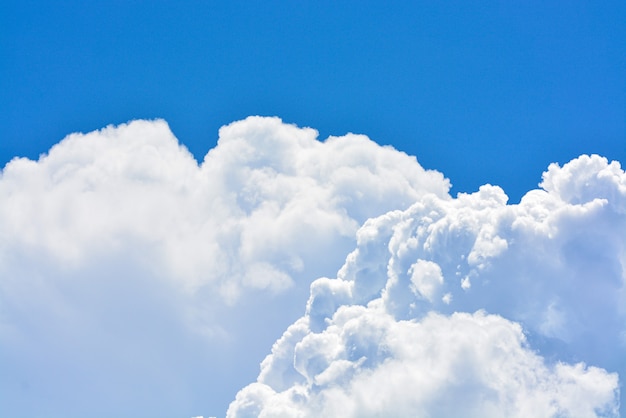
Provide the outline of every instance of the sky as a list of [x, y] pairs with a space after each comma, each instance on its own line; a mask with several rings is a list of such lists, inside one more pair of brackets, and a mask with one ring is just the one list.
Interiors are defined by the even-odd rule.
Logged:
[[622, 2], [482, 2], [479, 6], [462, 2], [266, 2], [255, 4], [244, 2], [105, 1], [85, 6], [84, 2], [2, 1], [0, 5], [2, 62], [0, 124], [3, 129], [0, 157], [2, 166], [14, 156], [36, 157], [71, 132], [86, 132], [140, 118], [167, 120], [175, 134], [199, 161], [215, 144], [220, 126], [251, 115], [278, 116], [287, 122], [318, 129], [321, 138], [353, 132], [365, 134], [380, 144], [389, 144], [416, 157], [424, 167], [443, 171], [451, 180], [455, 192], [472, 192], [485, 183], [501, 185], [514, 202], [540, 182], [539, 174], [550, 162], [564, 163], [583, 153], [597, 153], [623, 162], [625, 154], [626, 29], [623, 24], [626, 8]]
[[224, 417], [407, 416], [613, 416], [623, 416], [626, 337], [626, 94], [626, 6], [620, 2], [485, 2], [481, 3], [271, 2], [76, 2], [0, 1], [0, 371], [0, 415], [13, 417], [208, 416]]

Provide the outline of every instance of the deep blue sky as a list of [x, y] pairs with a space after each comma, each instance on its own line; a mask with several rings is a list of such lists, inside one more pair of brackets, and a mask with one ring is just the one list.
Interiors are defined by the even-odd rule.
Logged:
[[363, 133], [382, 144], [389, 144], [416, 157], [424, 167], [442, 171], [454, 183], [453, 191], [473, 191], [484, 183], [500, 184], [514, 201], [540, 181], [541, 172], [553, 161], [564, 163], [582, 153], [595, 153], [626, 162], [626, 3], [621, 1], [427, 2], [290, 2], [126, 1], [0, 1], [0, 167], [14, 156], [36, 157], [71, 132], [92, 130], [138, 118], [165, 118], [180, 141], [200, 160], [216, 144], [218, 127], [253, 114], [280, 116], [284, 121], [318, 129], [322, 138], [348, 132]]

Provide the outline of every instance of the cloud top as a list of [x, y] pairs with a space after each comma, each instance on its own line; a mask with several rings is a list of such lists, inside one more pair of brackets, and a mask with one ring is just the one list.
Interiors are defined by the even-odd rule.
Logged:
[[[277, 118], [250, 117], [221, 128], [218, 144], [199, 165], [162, 120], [138, 121], [85, 134], [71, 134], [36, 161], [16, 157], [0, 173], [0, 345], [4, 351], [0, 361], [0, 412], [13, 417], [15, 409], [34, 416], [57, 410], [60, 416], [85, 416], [85, 409], [73, 399], [108, 398], [118, 408], [135, 404], [143, 416], [146, 398], [128, 399], [130, 388], [142, 387], [159, 397], [160, 413], [178, 414], [191, 397], [225, 407], [234, 393], [252, 377], [256, 363], [265, 355], [272, 341], [303, 311], [311, 278], [334, 273], [355, 243], [355, 232], [366, 219], [399, 208], [405, 208], [428, 193], [448, 199], [449, 182], [439, 172], [423, 170], [415, 158], [388, 147], [381, 147], [364, 136], [351, 134], [319, 141], [315, 130], [286, 124]], [[104, 416], [128, 415], [130, 410], [111, 409]], [[224, 371], [218, 380], [205, 379], [218, 370]], [[50, 375], [58, 376], [58, 382], [50, 382]], [[154, 376], [147, 386], [144, 376]]]
[[431, 192], [445, 198], [450, 185], [440, 173], [423, 170], [413, 157], [376, 144], [364, 136], [349, 135], [318, 142], [316, 130], [284, 124], [279, 118], [252, 117], [221, 128], [218, 146], [209, 152], [201, 165], [179, 144], [164, 121], [137, 121], [91, 133], [70, 135], [37, 161], [14, 159], [3, 169], [0, 193], [3, 203], [0, 215], [3, 253], [36, 251], [51, 261], [79, 267], [98, 255], [116, 252], [126, 253], [154, 272], [193, 287], [208, 284], [218, 287], [223, 297], [232, 300], [245, 288], [280, 291], [292, 285], [293, 275], [319, 256], [316, 252], [340, 236], [349, 241], [360, 224], [368, 218], [398, 207], [405, 208], [422, 195]]

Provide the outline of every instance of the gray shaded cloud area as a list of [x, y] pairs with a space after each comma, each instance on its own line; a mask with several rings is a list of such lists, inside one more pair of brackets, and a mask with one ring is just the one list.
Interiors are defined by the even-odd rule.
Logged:
[[561, 167], [553, 163], [544, 174], [539, 189], [529, 191], [517, 205], [508, 205], [504, 190], [489, 184], [472, 194], [449, 195], [450, 184], [440, 172], [424, 170], [414, 158], [389, 147], [381, 147], [364, 136], [351, 134], [319, 141], [315, 130], [285, 124], [278, 118], [253, 117], [222, 127], [218, 144], [199, 165], [161, 121], [139, 121], [86, 134], [71, 134], [37, 161], [15, 158], [1, 171], [0, 190], [0, 414], [10, 416], [193, 416], [201, 406], [207, 415], [235, 417], [395, 416], [540, 417], [618, 417], [626, 349], [626, 177], [618, 162], [584, 154]]

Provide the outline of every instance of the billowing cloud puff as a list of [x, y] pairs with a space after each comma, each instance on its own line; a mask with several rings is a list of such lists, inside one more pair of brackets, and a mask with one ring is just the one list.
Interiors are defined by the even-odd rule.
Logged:
[[92, 416], [94, 400], [106, 399], [119, 409], [102, 410], [103, 416], [146, 415], [146, 400], [158, 397], [159, 414], [186, 415], [182, 405], [204, 402], [218, 415], [239, 388], [253, 377], [256, 365], [282, 330], [302, 312], [311, 279], [334, 273], [355, 243], [355, 232], [366, 219], [399, 208], [405, 209], [428, 193], [448, 200], [449, 182], [438, 172], [424, 170], [413, 157], [352, 134], [319, 142], [315, 130], [286, 124], [277, 118], [252, 117], [221, 128], [218, 143], [200, 165], [178, 142], [164, 121], [139, 121], [86, 134], [71, 134], [36, 161], [17, 157], [1, 170], [0, 184], [0, 415], [15, 416], [14, 410], [27, 415]]
[[[221, 128], [218, 145], [198, 164], [161, 121], [139, 121], [86, 134], [71, 134], [38, 160], [14, 159], [0, 173], [0, 416], [192, 416], [199, 411], [185, 409], [190, 405], [206, 405], [208, 414], [219, 416], [238, 389], [253, 380], [258, 362], [289, 324], [262, 365], [257, 382], [243, 389], [230, 407], [230, 416], [336, 416], [401, 415], [529, 416], [565, 416], [614, 416], [617, 412], [618, 375], [625, 376], [625, 256], [626, 180], [620, 165], [597, 156], [581, 156], [562, 167], [550, 165], [540, 189], [529, 192], [518, 205], [508, 205], [504, 191], [488, 184], [473, 194], [448, 195], [449, 182], [438, 172], [424, 170], [414, 158], [353, 134], [318, 141], [316, 131], [285, 124], [276, 118], [253, 117]], [[105, 398], [109, 406], [93, 410]]]
[[[283, 378], [266, 369], [260, 380], [240, 392], [229, 410], [229, 416], [246, 417], [311, 417], [326, 416], [359, 417], [392, 416], [396, 417], [423, 416], [443, 417], [452, 416], [477, 417], [543, 417], [564, 416], [573, 417], [614, 416], [617, 412], [616, 399], [617, 375], [581, 363], [574, 365], [559, 363], [549, 366], [527, 346], [520, 326], [495, 315], [456, 313], [449, 317], [432, 313], [419, 321], [397, 321], [378, 307], [341, 306], [328, 323], [328, 327], [321, 333], [306, 333], [306, 323], [296, 323], [275, 347], [275, 351], [282, 350], [281, 345], [292, 344], [293, 367], [299, 373], [290, 386], [285, 387]], [[305, 336], [295, 343], [288, 338], [299, 332]]]
[[123, 253], [154, 274], [180, 281], [192, 288], [208, 284], [217, 287], [223, 297], [234, 300], [243, 288], [280, 290], [292, 285], [293, 274], [307, 267], [306, 262], [314, 258], [318, 265], [320, 251], [339, 237], [350, 242], [359, 225], [368, 218], [395, 208], [405, 208], [428, 192], [446, 198], [449, 185], [440, 173], [423, 170], [413, 157], [378, 145], [363, 136], [332, 137], [323, 143], [316, 140], [317, 131], [284, 124], [277, 118], [252, 117], [221, 128], [218, 146], [209, 152], [201, 165], [179, 144], [163, 121], [140, 121], [87, 134], [70, 135], [37, 161], [16, 158], [3, 169], [0, 192], [3, 204], [0, 210], [1, 251], [6, 261], [2, 266], [11, 268], [10, 258], [36, 252], [51, 263], [77, 270], [97, 257]]
[[363, 136], [351, 135], [329, 139], [324, 143], [316, 141], [316, 131], [283, 124], [279, 119], [254, 117], [222, 128], [218, 146], [209, 153], [201, 166], [179, 145], [163, 121], [140, 121], [84, 135], [72, 134], [36, 162], [25, 159], [15, 159], [5, 167], [0, 188], [3, 204], [0, 216], [3, 254], [37, 251], [51, 261], [77, 268], [99, 255], [122, 252], [136, 258], [160, 275], [176, 278], [191, 286], [214, 282], [225, 297], [235, 297], [242, 287], [280, 289], [290, 285], [292, 273], [302, 270], [307, 258], [316, 257], [321, 245], [341, 236], [350, 240], [359, 225], [369, 217], [397, 207], [406, 207], [419, 197], [431, 192], [445, 198], [449, 185], [438, 172], [425, 172], [413, 158], [392, 149], [382, 148]]
[[582, 156], [563, 166], [551, 165], [543, 178], [542, 189], [529, 192], [518, 205], [506, 205], [507, 197], [500, 188], [487, 185], [474, 194], [461, 194], [454, 200], [427, 194], [406, 210], [397, 210], [366, 221], [357, 234], [357, 248], [348, 256], [336, 279], [321, 278], [313, 282], [305, 316], [288, 328], [262, 364], [258, 381], [241, 390], [229, 408], [228, 417], [267, 416], [513, 416], [578, 417], [617, 416], [619, 405], [618, 374], [626, 375], [623, 354], [626, 350], [625, 326], [626, 286], [626, 177], [619, 164], [596, 156]]

